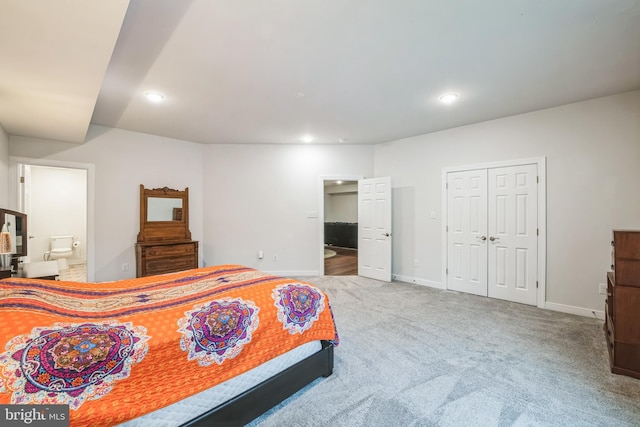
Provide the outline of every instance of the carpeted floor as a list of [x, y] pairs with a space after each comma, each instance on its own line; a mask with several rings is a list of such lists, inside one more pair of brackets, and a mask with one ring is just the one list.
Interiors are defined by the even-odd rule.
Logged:
[[610, 374], [602, 324], [599, 320], [555, 312], [518, 304], [402, 283], [388, 284], [354, 276], [330, 277], [301, 278], [315, 284], [327, 292], [333, 309], [341, 341], [335, 352], [335, 368], [332, 376], [318, 380], [249, 425], [253, 427], [290, 426], [589, 426], [640, 426], [640, 380]]

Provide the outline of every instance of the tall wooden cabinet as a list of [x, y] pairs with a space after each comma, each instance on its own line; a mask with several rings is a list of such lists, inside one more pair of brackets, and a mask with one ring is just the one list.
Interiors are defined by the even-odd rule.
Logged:
[[614, 230], [612, 245], [612, 271], [607, 274], [607, 281], [608, 291], [605, 309], [606, 309], [605, 329], [610, 361], [610, 366], [613, 373], [631, 376], [640, 379], [640, 231], [632, 231]]
[[140, 184], [140, 229], [136, 245], [136, 276], [140, 277], [198, 268], [198, 242], [191, 240], [191, 234], [189, 228], [189, 210], [188, 187], [183, 191], [166, 188], [146, 189]]

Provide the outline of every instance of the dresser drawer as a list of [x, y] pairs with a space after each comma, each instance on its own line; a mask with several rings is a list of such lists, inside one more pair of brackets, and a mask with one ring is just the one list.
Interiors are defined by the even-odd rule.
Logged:
[[185, 244], [166, 245], [150, 246], [145, 249], [145, 254], [147, 258], [180, 256], [194, 254], [196, 253], [195, 245], [190, 243]]
[[182, 242], [157, 244], [149, 243], [140, 243], [136, 245], [137, 278], [147, 276], [181, 271], [198, 268], [198, 241], [192, 241], [190, 242]]
[[164, 258], [152, 259], [148, 258], [145, 262], [145, 270], [147, 275], [160, 274], [197, 268], [197, 261], [195, 255], [185, 256], [171, 258]]
[[612, 243], [612, 248], [615, 259], [621, 259], [636, 260], [640, 261], [640, 231], [629, 231], [613, 230], [614, 241]]
[[614, 266], [612, 266], [616, 285], [620, 285], [640, 287], [640, 261], [636, 260], [616, 259]]

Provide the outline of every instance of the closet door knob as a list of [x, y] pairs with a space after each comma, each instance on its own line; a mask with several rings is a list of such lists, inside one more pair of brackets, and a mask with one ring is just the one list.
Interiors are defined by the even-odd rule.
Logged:
[[499, 240], [499, 237], [496, 237], [492, 236], [488, 239], [493, 242], [493, 241], [498, 240]]
[[483, 235], [484, 236], [480, 236], [477, 238], [483, 241], [486, 241], [487, 237]]

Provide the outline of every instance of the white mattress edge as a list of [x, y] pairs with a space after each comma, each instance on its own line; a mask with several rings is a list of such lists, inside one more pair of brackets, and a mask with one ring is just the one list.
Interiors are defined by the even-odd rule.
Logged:
[[322, 347], [321, 341], [314, 341], [302, 345], [247, 372], [173, 404], [137, 418], [128, 421], [119, 425], [121, 427], [145, 427], [151, 425], [155, 427], [171, 427], [180, 425], [196, 417], [257, 385], [298, 362], [319, 351]]

